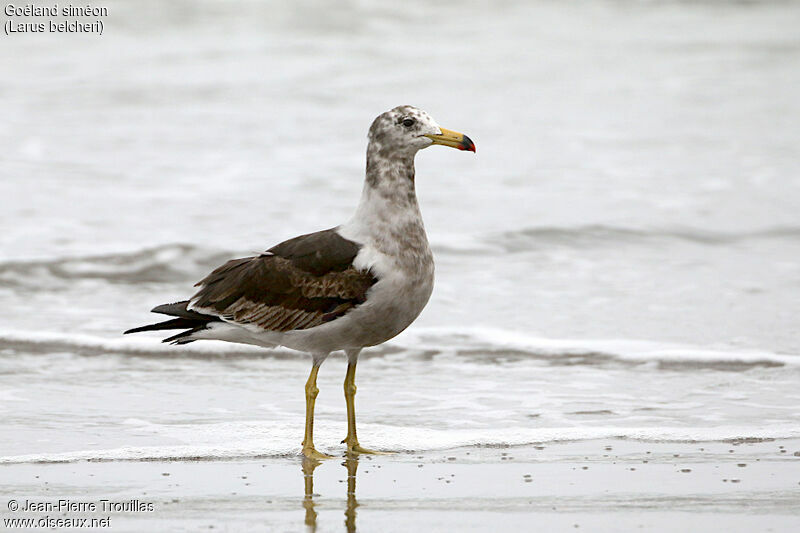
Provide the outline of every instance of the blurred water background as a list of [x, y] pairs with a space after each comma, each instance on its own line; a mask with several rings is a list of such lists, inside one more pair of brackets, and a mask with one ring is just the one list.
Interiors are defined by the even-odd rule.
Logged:
[[[800, 5], [792, 2], [482, 2], [478, 1], [342, 2], [333, 10], [327, 2], [109, 1], [104, 35], [21, 34], [1, 37], [0, 201], [0, 456], [17, 458], [218, 456], [296, 452], [301, 432], [306, 356], [212, 343], [172, 349], [151, 338], [121, 339], [122, 330], [147, 322], [150, 307], [189, 296], [194, 282], [225, 259], [263, 250], [288, 237], [337, 225], [350, 217], [362, 187], [367, 126], [376, 115], [401, 103], [422, 107], [446, 127], [470, 134], [478, 155], [433, 148], [417, 156], [417, 189], [437, 264], [437, 284], [431, 302], [417, 323], [387, 346], [368, 351], [359, 367], [359, 413], [365, 445], [400, 449], [539, 442], [551, 439], [614, 436], [662, 440], [800, 437], [800, 91]], [[333, 358], [321, 371], [318, 444], [344, 435], [343, 358]]]

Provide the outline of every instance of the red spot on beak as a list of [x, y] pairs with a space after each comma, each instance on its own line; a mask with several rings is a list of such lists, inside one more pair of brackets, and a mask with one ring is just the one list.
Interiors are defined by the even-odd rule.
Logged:
[[463, 140], [459, 148], [459, 149], [476, 153], [476, 148], [474, 143], [468, 136], [464, 135]]

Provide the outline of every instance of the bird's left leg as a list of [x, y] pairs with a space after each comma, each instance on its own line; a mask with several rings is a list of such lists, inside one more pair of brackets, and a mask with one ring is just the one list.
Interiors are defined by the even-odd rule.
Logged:
[[310, 459], [316, 459], [331, 458], [332, 456], [322, 453], [316, 450], [313, 443], [313, 429], [315, 400], [318, 394], [319, 390], [316, 385], [318, 371], [320, 366], [328, 354], [313, 354], [313, 362], [311, 371], [305, 387], [306, 399], [306, 414], [305, 437], [302, 444], [302, 452], [304, 456]]
[[347, 411], [348, 432], [346, 437], [342, 442], [347, 444], [347, 454], [354, 454], [363, 453], [368, 454], [381, 454], [385, 453], [364, 448], [359, 444], [356, 432], [356, 420], [354, 403], [354, 399], [357, 388], [355, 384], [355, 374], [357, 359], [361, 349], [346, 350], [348, 358], [348, 365], [346, 375], [344, 382], [344, 393], [346, 401]]

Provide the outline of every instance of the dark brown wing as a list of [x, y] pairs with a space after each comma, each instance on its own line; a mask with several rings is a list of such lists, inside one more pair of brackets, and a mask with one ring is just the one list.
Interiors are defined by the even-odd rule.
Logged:
[[191, 308], [204, 313], [212, 313], [226, 320], [244, 324], [252, 324], [270, 331], [286, 331], [310, 328], [338, 318], [366, 300], [366, 293], [377, 280], [371, 273], [355, 269], [351, 264], [360, 249], [358, 244], [343, 238], [334, 229], [302, 236], [277, 245], [261, 256], [233, 260], [218, 268], [196, 285], [202, 288], [191, 298]]

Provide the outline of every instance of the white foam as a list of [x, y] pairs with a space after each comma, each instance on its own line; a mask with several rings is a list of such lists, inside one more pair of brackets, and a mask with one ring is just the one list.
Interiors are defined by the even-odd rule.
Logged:
[[527, 351], [540, 355], [562, 356], [569, 355], [601, 354], [615, 359], [636, 362], [665, 362], [686, 363], [695, 362], [718, 363], [774, 363], [784, 365], [800, 365], [800, 355], [780, 354], [764, 350], [716, 349], [671, 343], [622, 339], [557, 339], [534, 336], [520, 332], [493, 328], [482, 328], [478, 327], [462, 328], [443, 327], [439, 328], [417, 328], [404, 335], [414, 347], [439, 348], [445, 345], [451, 348], [486, 349], [501, 349]]
[[[573, 355], [606, 357], [615, 360], [642, 363], [766, 364], [800, 366], [800, 355], [776, 353], [764, 350], [716, 349], [671, 343], [621, 339], [596, 339], [592, 340], [556, 339], [529, 335], [516, 331], [491, 328], [438, 327], [434, 328], [414, 328], [387, 344], [411, 350], [430, 349], [442, 352], [456, 352], [460, 349], [473, 351], [486, 350], [488, 354], [498, 350], [514, 350], [520, 352], [528, 352], [537, 357], [560, 357]], [[239, 355], [266, 356], [280, 354], [301, 356], [298, 352], [282, 348], [269, 350], [253, 346], [212, 341], [203, 341], [181, 346], [164, 345], [157, 338], [125, 336], [109, 338], [77, 333], [29, 331], [0, 331], [0, 343], [35, 346], [40, 349], [150, 355]]]
[[199, 342], [180, 346], [165, 345], [157, 339], [145, 337], [120, 336], [116, 338], [109, 338], [77, 333], [44, 332], [38, 331], [0, 331], [0, 343], [38, 346], [43, 348], [60, 347], [77, 351], [85, 350], [114, 353], [145, 354], [160, 354], [167, 352], [177, 354], [214, 354], [221, 355], [233, 353], [260, 354], [265, 354], [263, 349], [256, 347], [212, 341]]

